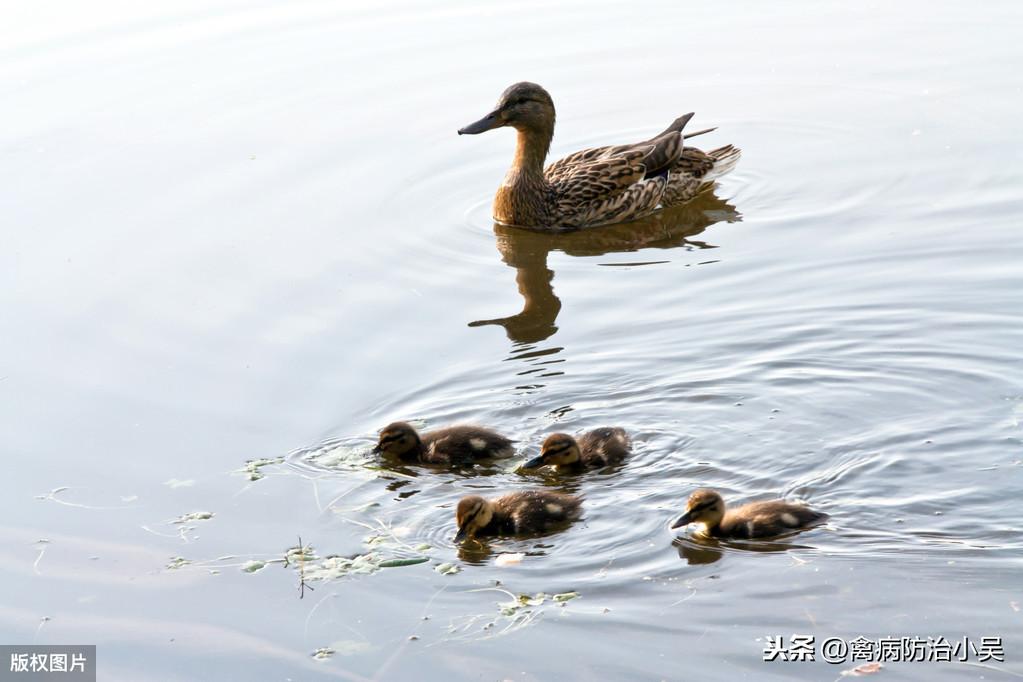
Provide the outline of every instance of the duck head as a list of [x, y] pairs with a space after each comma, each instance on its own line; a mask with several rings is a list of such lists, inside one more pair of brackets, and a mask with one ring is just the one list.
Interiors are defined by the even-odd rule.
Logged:
[[459, 135], [466, 134], [479, 134], [499, 127], [510, 126], [524, 132], [553, 133], [555, 111], [552, 99], [546, 90], [537, 84], [528, 82], [521, 82], [508, 87], [502, 94], [494, 110], [479, 120], [458, 130]]
[[686, 511], [670, 528], [675, 529], [680, 528], [692, 523], [702, 523], [708, 528], [713, 528], [720, 524], [725, 512], [725, 503], [720, 494], [713, 490], [707, 489], [698, 489], [691, 494], [686, 505]]
[[393, 422], [380, 431], [378, 442], [372, 451], [374, 453], [395, 456], [402, 458], [412, 457], [421, 446], [421, 440], [413, 427], [405, 422]]
[[581, 456], [578, 444], [572, 436], [562, 433], [556, 433], [547, 437], [542, 445], [540, 454], [522, 465], [522, 469], [532, 469], [550, 465], [570, 465], [580, 461]]
[[488, 525], [493, 520], [493, 503], [479, 496], [466, 496], [459, 501], [456, 511], [456, 522], [458, 526], [458, 531], [455, 537], [455, 542], [460, 542], [473, 537], [478, 530]]

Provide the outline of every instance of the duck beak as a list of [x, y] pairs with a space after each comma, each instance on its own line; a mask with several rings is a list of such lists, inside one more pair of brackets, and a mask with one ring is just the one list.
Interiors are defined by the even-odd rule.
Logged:
[[454, 540], [457, 543], [462, 542], [466, 539], [468, 535], [466, 525], [459, 528]]
[[469, 134], [479, 134], [498, 127], [506, 125], [498, 110], [494, 110], [481, 119], [458, 130], [458, 135]]
[[538, 456], [533, 458], [522, 464], [520, 468], [525, 469], [533, 469], [538, 468], [544, 466], [543, 458], [542, 454]]
[[691, 523], [691, 513], [688, 511], [672, 524], [671, 529], [675, 529], [683, 527]]
[[378, 442], [378, 444], [374, 446], [371, 450], [371, 454], [380, 454], [382, 453], [382, 449], [380, 444]]

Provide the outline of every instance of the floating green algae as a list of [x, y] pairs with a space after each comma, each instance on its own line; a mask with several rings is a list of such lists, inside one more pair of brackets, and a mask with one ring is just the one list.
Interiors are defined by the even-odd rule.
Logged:
[[547, 600], [547, 594], [540, 592], [534, 595], [522, 594], [515, 595], [511, 601], [500, 603], [498, 604], [501, 614], [505, 616], [510, 616], [514, 615], [520, 610], [526, 607], [533, 607], [542, 605]]
[[381, 560], [378, 555], [371, 553], [350, 557], [331, 556], [318, 560], [304, 563], [302, 570], [305, 581], [326, 581], [339, 579], [349, 575], [370, 574], [379, 570]]
[[246, 461], [245, 465], [236, 472], [245, 474], [250, 481], [258, 481], [266, 476], [261, 470], [268, 466], [284, 463], [284, 457], [275, 457], [273, 458], [260, 458]]
[[399, 558], [383, 560], [377, 565], [381, 568], [387, 568], [400, 567], [420, 564], [429, 561], [428, 557], [416, 557], [412, 558]]
[[259, 560], [249, 560], [244, 563], [241, 568], [242, 571], [248, 573], [254, 573], [259, 571], [266, 567], [267, 562]]
[[182, 524], [194, 521], [200, 521], [212, 519], [214, 517], [214, 513], [206, 511], [197, 511], [185, 514], [174, 519], [171, 523], [176, 524]]
[[516, 616], [520, 611], [527, 611], [532, 607], [539, 607], [547, 603], [563, 606], [569, 601], [577, 598], [581, 595], [575, 591], [571, 591], [552, 595], [542, 592], [535, 593], [534, 595], [505, 593], [514, 598], [512, 600], [498, 604], [501, 615], [508, 617]]

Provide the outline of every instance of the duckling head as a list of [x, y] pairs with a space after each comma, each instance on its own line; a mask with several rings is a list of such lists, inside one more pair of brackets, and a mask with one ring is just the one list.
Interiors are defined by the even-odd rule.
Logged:
[[725, 503], [720, 494], [713, 490], [707, 489], [698, 489], [691, 494], [686, 506], [686, 512], [670, 527], [674, 529], [679, 528], [691, 523], [702, 523], [708, 528], [713, 528], [720, 524], [724, 516], [725, 510]]
[[410, 456], [414, 456], [415, 451], [421, 446], [421, 440], [413, 427], [405, 422], [397, 422], [390, 424], [380, 431], [378, 442], [371, 452], [375, 453], [396, 456], [404, 459]]
[[522, 465], [522, 469], [531, 469], [549, 465], [570, 465], [580, 461], [581, 455], [578, 443], [572, 436], [562, 433], [556, 433], [547, 437], [542, 445], [540, 454]]
[[459, 134], [477, 134], [500, 127], [510, 126], [524, 132], [553, 132], [555, 113], [553, 101], [548, 92], [538, 84], [527, 82], [519, 82], [507, 88], [502, 94], [494, 110], [479, 120], [460, 129]]
[[488, 525], [493, 520], [493, 503], [479, 496], [466, 496], [459, 501], [456, 511], [456, 519], [458, 530], [455, 541], [460, 542], [468, 538], [472, 538], [478, 530]]

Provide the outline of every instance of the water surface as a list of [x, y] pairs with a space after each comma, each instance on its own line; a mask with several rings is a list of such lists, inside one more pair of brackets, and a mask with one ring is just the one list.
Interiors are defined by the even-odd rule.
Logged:
[[[767, 635], [1003, 637], [1006, 660], [989, 669], [959, 664], [891, 664], [884, 679], [1006, 679], [1021, 675], [1023, 396], [1022, 154], [1018, 132], [1021, 13], [1014, 3], [831, 7], [793, 3], [630, 7], [584, 3], [515, 5], [201, 2], [140, 5], [104, 2], [13, 7], [0, 29], [5, 105], [0, 140], [4, 247], [0, 256], [0, 438], [10, 466], [2, 491], [0, 639], [6, 642], [98, 643], [103, 679], [692, 679], [833, 679], [852, 664], [762, 662]], [[720, 126], [699, 144], [735, 143], [745, 151], [738, 169], [697, 202], [630, 225], [554, 237], [494, 226], [488, 204], [513, 151], [510, 131], [459, 139], [454, 130], [486, 112], [504, 86], [524, 78], [544, 84], [559, 107], [553, 156], [591, 145], [640, 140], [692, 109], [695, 126]], [[633, 433], [637, 451], [624, 467], [571, 479], [515, 473], [511, 462], [464, 471], [386, 467], [366, 453], [377, 428], [397, 418], [432, 426], [467, 420], [490, 425], [519, 440], [524, 459], [548, 432], [617, 424]], [[708, 484], [737, 502], [786, 495], [829, 511], [831, 523], [780, 546], [712, 546], [668, 531], [687, 493]], [[530, 485], [586, 494], [585, 519], [558, 535], [455, 548], [453, 506], [463, 493], [497, 494]], [[429, 557], [425, 563], [314, 581], [300, 600], [298, 560], [280, 561], [300, 540], [321, 556]], [[505, 592], [581, 595], [502, 615]], [[520, 553], [521, 563], [499, 566], [499, 555]]]

